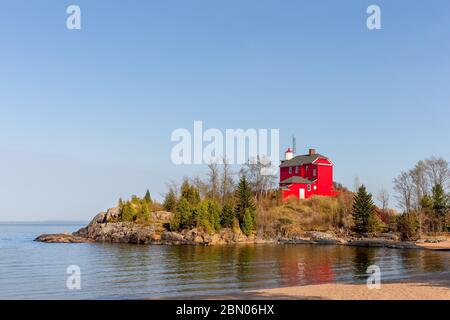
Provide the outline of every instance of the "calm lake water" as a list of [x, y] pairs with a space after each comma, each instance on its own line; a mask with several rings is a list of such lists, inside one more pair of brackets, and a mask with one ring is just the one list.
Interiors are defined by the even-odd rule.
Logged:
[[[203, 247], [181, 246], [157, 246], [106, 244], [52, 244], [33, 242], [35, 237], [43, 233], [57, 233], [76, 230], [83, 225], [43, 224], [0, 224], [0, 299], [128, 299], [186, 297], [228, 294], [252, 289], [336, 282], [364, 282], [367, 277], [366, 270], [369, 265], [376, 264], [382, 269], [382, 280], [398, 279], [450, 270], [450, 252], [440, 252], [375, 248], [356, 248], [339, 246], [283, 245], [244, 245]], [[78, 265], [81, 270], [81, 290], [67, 290], [66, 285], [67, 276], [66, 271], [69, 265]]]

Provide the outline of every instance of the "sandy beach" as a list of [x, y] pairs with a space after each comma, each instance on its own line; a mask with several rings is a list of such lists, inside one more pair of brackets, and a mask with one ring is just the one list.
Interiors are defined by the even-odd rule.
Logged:
[[446, 250], [450, 251], [450, 241], [442, 241], [444, 242], [432, 243], [417, 243], [416, 245], [426, 249], [437, 250]]
[[324, 284], [301, 286], [278, 288], [254, 291], [252, 293], [262, 298], [273, 299], [299, 299], [352, 300], [450, 300], [450, 273], [446, 272], [436, 274], [431, 277], [423, 278], [418, 277], [394, 283], [381, 283], [381, 289], [368, 289], [367, 284], [346, 284], [342, 283], [330, 284]]

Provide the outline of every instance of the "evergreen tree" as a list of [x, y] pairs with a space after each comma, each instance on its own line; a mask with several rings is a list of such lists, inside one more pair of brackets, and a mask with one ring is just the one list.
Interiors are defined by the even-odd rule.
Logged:
[[128, 201], [124, 203], [121, 212], [121, 219], [122, 221], [133, 222], [135, 219], [137, 214], [133, 204]]
[[412, 213], [413, 212], [407, 213], [406, 212], [397, 217], [397, 231], [400, 232], [401, 238], [404, 241], [414, 241], [418, 239], [420, 233], [419, 222], [417, 218], [416, 214]]
[[131, 203], [135, 205], [140, 205], [141, 201], [141, 200], [138, 196], [134, 195], [132, 195], [131, 198]]
[[145, 194], [144, 199], [147, 203], [151, 204], [149, 203], [152, 203], [152, 199], [149, 191], [148, 188]]
[[179, 227], [182, 228], [188, 228], [192, 226], [193, 224], [193, 208], [190, 204], [185, 198], [181, 198], [178, 202], [175, 210], [175, 214], [176, 218], [179, 222]]
[[234, 220], [235, 216], [233, 209], [229, 204], [225, 204], [222, 209], [221, 218], [221, 225], [224, 227], [232, 227], [233, 223], [233, 218]]
[[241, 228], [243, 233], [248, 236], [251, 235], [251, 234], [254, 229], [254, 219], [250, 209], [246, 207], [245, 212], [243, 218], [243, 223], [242, 221]]
[[432, 198], [427, 194], [423, 196], [420, 202], [420, 208], [421, 208], [426, 211], [427, 210], [432, 210], [433, 208], [433, 198]]
[[172, 217], [172, 218], [169, 223], [169, 227], [171, 231], [178, 231], [180, 228], [180, 219], [179, 215], [175, 213]]
[[200, 197], [199, 190], [193, 186], [190, 185], [188, 180], [184, 180], [181, 187], [181, 198], [185, 198], [192, 206], [196, 206], [198, 205], [200, 201]]
[[195, 209], [194, 217], [195, 223], [196, 226], [204, 229], [206, 232], [211, 233], [213, 228], [210, 222], [209, 215], [209, 204], [207, 200], [204, 200], [199, 203]]
[[448, 211], [448, 198], [444, 190], [440, 184], [438, 184], [433, 187], [432, 191], [433, 209], [435, 213], [436, 217], [440, 223], [442, 227], [442, 231], [446, 231], [446, 215]]
[[151, 213], [149, 209], [148, 203], [145, 201], [144, 201], [141, 206], [140, 211], [140, 218], [143, 220], [148, 222], [151, 221]]
[[357, 194], [354, 197], [353, 205], [352, 210], [352, 215], [354, 222], [354, 231], [358, 233], [364, 233], [373, 231], [374, 212], [375, 208], [371, 193], [367, 193], [366, 189], [363, 184], [358, 190]]
[[220, 230], [221, 225], [220, 223], [221, 209], [218, 203], [214, 200], [209, 200], [208, 202], [208, 206], [209, 222], [212, 228], [216, 230]]
[[170, 189], [168, 193], [166, 195], [163, 204], [164, 209], [169, 212], [174, 212], [176, 208], [177, 202], [176, 195], [174, 191], [175, 190]]
[[197, 205], [200, 201], [200, 195], [199, 191], [195, 186], [191, 186], [190, 195], [189, 199], [188, 200], [193, 206]]
[[253, 196], [251, 187], [246, 178], [243, 174], [237, 187], [235, 196], [236, 198], [236, 202], [234, 211], [236, 216], [242, 225], [246, 209], [249, 209], [249, 212], [252, 217], [252, 223], [255, 224], [255, 205], [253, 200]]

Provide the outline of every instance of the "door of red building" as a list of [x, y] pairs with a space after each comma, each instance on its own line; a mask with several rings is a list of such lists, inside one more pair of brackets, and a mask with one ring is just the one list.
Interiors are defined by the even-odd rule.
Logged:
[[304, 188], [300, 188], [299, 191], [299, 199], [305, 199], [305, 190]]

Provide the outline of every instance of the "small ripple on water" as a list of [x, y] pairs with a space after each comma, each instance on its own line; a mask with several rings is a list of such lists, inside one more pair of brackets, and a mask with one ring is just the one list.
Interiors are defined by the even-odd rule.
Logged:
[[[52, 245], [32, 241], [37, 234], [58, 232], [55, 226], [46, 231], [40, 226], [27, 227], [25, 233], [18, 225], [19, 232], [8, 233], [15, 228], [4, 229], [0, 224], [0, 233], [2, 237], [0, 241], [0, 298], [5, 299], [100, 299], [168, 297], [175, 297], [229, 293], [238, 291], [271, 287], [312, 284], [341, 281], [346, 282], [364, 281], [367, 277], [366, 270], [369, 265], [374, 264], [379, 265], [382, 271], [382, 277], [387, 280], [407, 278], [416, 275], [423, 275], [450, 269], [450, 252], [427, 252], [423, 251], [341, 247], [330, 246], [276, 245], [203, 247], [148, 246], [106, 244]], [[66, 290], [66, 267], [72, 264], [80, 265], [82, 278], [82, 290]]]

